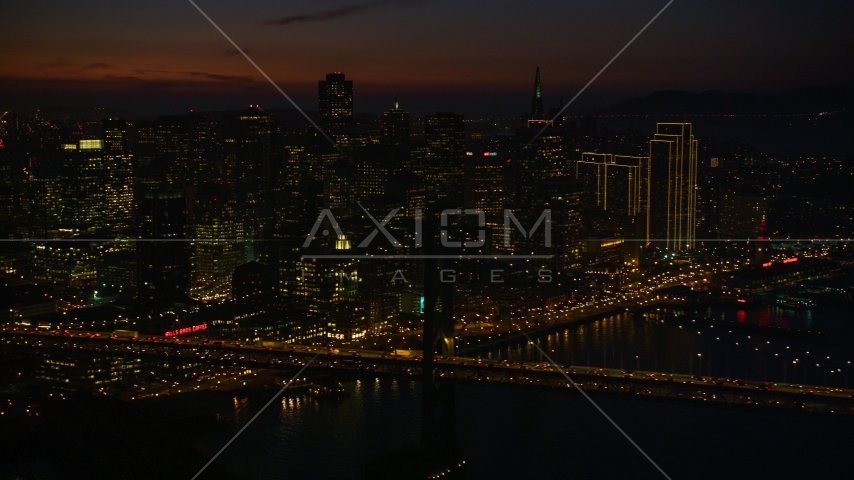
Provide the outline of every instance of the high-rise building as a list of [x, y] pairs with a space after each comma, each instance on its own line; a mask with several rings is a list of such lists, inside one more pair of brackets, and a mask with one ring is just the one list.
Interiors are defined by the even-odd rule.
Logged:
[[382, 144], [386, 145], [397, 146], [405, 145], [408, 143], [410, 134], [409, 125], [409, 113], [401, 109], [395, 95], [394, 108], [383, 113], [382, 130]]
[[[638, 217], [642, 225], [648, 223], [649, 213], [648, 205], [649, 183], [648, 169], [649, 165], [649, 157], [635, 157], [598, 153], [582, 153], [582, 159], [576, 162], [576, 177], [582, 184], [583, 194], [582, 201], [585, 209], [589, 211], [602, 211], [617, 216]], [[642, 236], [648, 235], [643, 231]]]
[[207, 136], [206, 123], [204, 117], [198, 114], [191, 113], [184, 115], [159, 116], [155, 129], [155, 139], [158, 157], [168, 166], [168, 182], [176, 189], [194, 181], [197, 175], [207, 174], [209, 166], [206, 162], [205, 144]]
[[323, 130], [328, 131], [338, 128], [353, 126], [353, 82], [345, 79], [345, 75], [340, 72], [334, 72], [326, 75], [326, 81], [319, 81], [319, 116], [320, 126]]
[[144, 307], [154, 311], [186, 300], [189, 290], [190, 279], [188, 229], [188, 209], [186, 197], [182, 191], [172, 191], [150, 191], [145, 194], [137, 212], [137, 229], [139, 241], [136, 242], [138, 258], [138, 278], [137, 283], [140, 298]]
[[357, 262], [349, 260], [303, 259], [298, 262], [296, 275], [299, 277], [294, 298], [299, 309], [304, 313], [302, 321], [296, 324], [294, 338], [298, 340], [323, 341], [330, 335], [336, 335], [338, 328], [336, 320], [338, 313], [333, 305], [343, 302], [354, 300], [358, 292], [358, 277]]
[[105, 186], [106, 204], [106, 223], [113, 234], [128, 234], [133, 221], [134, 191], [134, 172], [131, 152], [128, 145], [128, 125], [124, 119], [114, 118], [103, 120], [104, 136], [104, 151], [106, 166], [106, 182]]
[[61, 172], [62, 192], [62, 201], [61, 230], [70, 235], [95, 230], [105, 226], [107, 205], [104, 185], [107, 179], [107, 168], [105, 158], [103, 139], [83, 139], [76, 143], [62, 144], [63, 151]]
[[464, 116], [455, 114], [451, 112], [437, 112], [436, 114], [426, 116], [425, 125], [426, 155], [425, 178], [427, 185], [428, 204], [455, 198], [461, 201], [460, 195], [463, 191], [466, 144]]
[[542, 120], [544, 116], [544, 112], [541, 83], [539, 66], [536, 70], [535, 84], [534, 88], [530, 118], [532, 120]]
[[223, 151], [226, 179], [234, 183], [237, 197], [238, 214], [244, 221], [244, 230], [247, 240], [247, 260], [256, 260], [256, 248], [254, 240], [262, 238], [264, 230], [273, 226], [273, 200], [271, 155], [272, 151], [273, 121], [272, 116], [255, 104], [236, 117], [227, 121], [223, 144]]
[[519, 146], [516, 160], [513, 165], [515, 182], [515, 191], [516, 207], [523, 209], [535, 204], [537, 200], [537, 186], [540, 181], [552, 176], [562, 176], [572, 174], [565, 150], [564, 137], [564, 132], [549, 122], [540, 120], [536, 121], [532, 120], [523, 127], [517, 130], [516, 135]]
[[[505, 178], [509, 155], [505, 152], [487, 151], [466, 151], [465, 175], [468, 186], [465, 190], [464, 199], [465, 208], [479, 210], [485, 214], [486, 225], [492, 238], [496, 240], [502, 238], [504, 223], [503, 215], [505, 207], [509, 206], [507, 187]], [[499, 241], [487, 241], [490, 246], [499, 245]]]
[[660, 240], [666, 249], [676, 251], [691, 249], [695, 246], [697, 182], [697, 143], [692, 132], [692, 123], [659, 123], [655, 134], [650, 143], [650, 192], [649, 196], [650, 222], [650, 239]]
[[[551, 245], [550, 249], [543, 250], [555, 254], [554, 261], [556, 267], [562, 269], [569, 269], [577, 267], [581, 256], [582, 240], [582, 183], [569, 176], [554, 176], [542, 181], [537, 185], [538, 195], [537, 207], [539, 213], [546, 209], [550, 210], [551, 216]], [[546, 245], [540, 238], [535, 238], [535, 243], [539, 245]]]
[[245, 260], [243, 223], [238, 215], [237, 202], [234, 192], [234, 185], [228, 182], [205, 181], [199, 184], [193, 199], [193, 222], [192, 229], [194, 240], [191, 247], [191, 270], [193, 281], [191, 297], [202, 300], [209, 300], [227, 297], [231, 292], [231, 281], [233, 270]]

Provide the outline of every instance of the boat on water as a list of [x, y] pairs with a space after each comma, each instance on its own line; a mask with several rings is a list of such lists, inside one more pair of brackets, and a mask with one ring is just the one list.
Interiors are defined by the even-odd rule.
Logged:
[[320, 401], [332, 400], [339, 401], [350, 396], [349, 394], [341, 383], [337, 381], [337, 385], [333, 387], [322, 385], [312, 384], [308, 390], [308, 394], [313, 398]]
[[789, 309], [802, 310], [813, 308], [817, 306], [815, 302], [810, 299], [805, 298], [791, 297], [787, 297], [776, 300], [775, 304], [780, 307]]

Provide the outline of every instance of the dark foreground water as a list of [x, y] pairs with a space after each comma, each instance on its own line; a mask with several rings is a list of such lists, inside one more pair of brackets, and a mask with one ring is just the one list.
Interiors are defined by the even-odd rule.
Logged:
[[[849, 478], [854, 468], [854, 420], [848, 418], [746, 411], [601, 398], [595, 400], [673, 479]], [[587, 478], [664, 478], [582, 397], [549, 392], [477, 387], [459, 387], [457, 395], [457, 431], [468, 464], [468, 479]], [[360, 466], [419, 438], [420, 383], [386, 378], [354, 381], [345, 385], [352, 396], [340, 403], [317, 403], [304, 396], [287, 397], [274, 403], [221, 456], [218, 463], [244, 479], [359, 479]], [[730, 334], [670, 326], [618, 316], [558, 332], [542, 340], [562, 363], [620, 365], [629, 368], [687, 371], [692, 368], [751, 379], [758, 375], [821, 378], [822, 367], [783, 370], [784, 361], [773, 353], [796, 351], [802, 362], [821, 355], [842, 360], [845, 353], [853, 356], [850, 313], [835, 311], [798, 312], [769, 309], [748, 311], [707, 309], [696, 315], [727, 317], [738, 323], [784, 322], [834, 333], [820, 340], [773, 336], [748, 339], [743, 331]], [[197, 447], [212, 455], [245, 423], [263, 402], [237, 398], [217, 414], [218, 433], [199, 434], [192, 439]], [[503, 358], [535, 358], [530, 346], [523, 345], [480, 353]], [[835, 379], [843, 380], [844, 370]]]

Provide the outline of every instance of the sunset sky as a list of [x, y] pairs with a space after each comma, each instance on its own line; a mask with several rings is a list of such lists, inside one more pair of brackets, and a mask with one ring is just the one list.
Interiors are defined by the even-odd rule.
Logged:
[[[396, 91], [414, 111], [457, 106], [491, 114], [524, 112], [536, 65], [541, 67], [547, 107], [557, 102], [557, 95], [573, 96], [667, 1], [628, 1], [624, 0], [554, 1], [465, 0], [461, 1], [397, 0], [236, 1], [200, 0], [196, 1], [277, 83], [306, 109], [316, 109], [317, 81], [330, 71], [342, 71], [355, 82], [356, 109], [377, 113], [386, 107]], [[234, 108], [251, 102], [279, 108], [286, 103], [261, 76], [186, 0], [123, 2], [101, 0], [77, 2], [36, 0], [27, 2], [2, 2], [3, 27], [0, 31], [0, 107], [31, 108], [39, 106], [99, 104], [139, 111], [170, 112], [198, 108]], [[578, 105], [598, 104], [667, 89], [741, 91], [763, 94], [780, 92], [803, 86], [851, 85], [854, 78], [850, 22], [854, 15], [854, 5], [849, 1], [678, 0], [597, 80]]]

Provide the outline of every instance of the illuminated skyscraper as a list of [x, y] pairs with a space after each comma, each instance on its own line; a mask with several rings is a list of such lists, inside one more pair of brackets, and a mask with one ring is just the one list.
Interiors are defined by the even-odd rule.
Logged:
[[106, 198], [104, 185], [107, 179], [107, 169], [104, 148], [104, 141], [100, 139], [84, 139], [77, 142], [62, 145], [63, 150], [61, 174], [63, 204], [60, 229], [70, 234], [93, 231], [106, 225]]
[[428, 203], [445, 200], [454, 197], [459, 197], [463, 190], [464, 169], [466, 146], [464, 115], [456, 115], [452, 112], [437, 112], [436, 114], [426, 116], [425, 126], [426, 154], [425, 179], [427, 183], [427, 189]]
[[197, 175], [206, 173], [209, 167], [206, 163], [205, 141], [207, 136], [205, 119], [200, 115], [191, 113], [186, 115], [158, 116], [155, 132], [155, 140], [157, 148], [157, 154], [168, 167], [168, 180], [173, 187], [179, 188], [195, 179]]
[[570, 174], [564, 143], [564, 132], [546, 120], [529, 120], [526, 126], [517, 130], [516, 136], [519, 147], [514, 167], [516, 207], [524, 209], [534, 205], [537, 199], [537, 186], [540, 181], [552, 176], [561, 176]]
[[234, 194], [234, 185], [230, 183], [209, 181], [200, 183], [193, 201], [193, 224], [192, 229], [194, 238], [199, 240], [192, 243], [192, 268], [193, 286], [191, 290], [191, 296], [196, 299], [207, 300], [226, 297], [230, 294], [232, 273], [245, 260], [243, 223], [238, 215], [236, 198]]
[[318, 112], [321, 128], [327, 131], [343, 127], [353, 126], [353, 82], [345, 80], [345, 75], [340, 72], [334, 72], [326, 75], [326, 81], [319, 81], [319, 108]]
[[679, 251], [693, 248], [695, 244], [697, 180], [697, 143], [692, 132], [692, 123], [658, 123], [656, 133], [650, 144], [650, 238], [662, 240], [668, 250]]
[[127, 122], [122, 119], [108, 119], [103, 121], [105, 143], [104, 146], [107, 175], [105, 187], [106, 193], [106, 219], [107, 225], [114, 234], [127, 233], [133, 221], [134, 192], [133, 188], [134, 182], [132, 157], [128, 146], [127, 135]]
[[646, 230], [649, 217], [648, 201], [649, 189], [649, 157], [635, 157], [598, 153], [582, 153], [582, 159], [576, 162], [576, 178], [582, 183], [583, 193], [582, 201], [586, 210], [601, 210], [612, 215], [634, 217], [641, 223], [642, 235], [647, 236]]
[[530, 120], [541, 120], [544, 116], [544, 111], [539, 67], [537, 67], [536, 74], [535, 83], [530, 116]]
[[[553, 176], [537, 184], [538, 200], [536, 204], [538, 213], [548, 208], [551, 213], [551, 247], [541, 251], [554, 254], [554, 265], [561, 269], [570, 269], [578, 266], [581, 254], [582, 238], [582, 209], [581, 205], [582, 191], [582, 183], [569, 176]], [[534, 244], [538, 246], [545, 245], [544, 240], [536, 236]]]
[[387, 145], [398, 146], [407, 144], [409, 140], [409, 113], [399, 108], [399, 104], [396, 95], [395, 97], [394, 108], [388, 111], [384, 112], [382, 126], [382, 144]]

